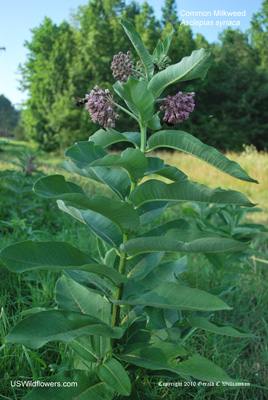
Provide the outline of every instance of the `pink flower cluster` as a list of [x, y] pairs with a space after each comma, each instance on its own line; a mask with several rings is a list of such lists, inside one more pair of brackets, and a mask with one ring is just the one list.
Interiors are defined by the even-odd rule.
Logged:
[[162, 103], [160, 110], [165, 110], [163, 121], [173, 125], [173, 124], [180, 123], [184, 120], [189, 119], [189, 113], [193, 111], [195, 106], [194, 101], [195, 92], [188, 93], [184, 94], [180, 91], [174, 96], [167, 96]]
[[102, 90], [96, 85], [91, 91], [90, 94], [86, 94], [87, 102], [85, 106], [89, 112], [93, 122], [98, 122], [101, 126], [105, 128], [110, 127], [115, 128], [115, 119], [119, 119], [119, 115], [114, 111], [118, 108], [112, 103], [118, 101], [114, 100], [108, 89]]
[[129, 76], [134, 76], [133, 71], [134, 67], [134, 63], [131, 59], [131, 53], [129, 50], [126, 55], [122, 52], [120, 52], [116, 55], [114, 55], [113, 60], [111, 64], [111, 69], [113, 72], [113, 77], [121, 82], [127, 82]]

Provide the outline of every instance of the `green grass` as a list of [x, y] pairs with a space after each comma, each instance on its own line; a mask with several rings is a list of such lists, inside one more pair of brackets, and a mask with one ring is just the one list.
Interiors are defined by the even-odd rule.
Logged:
[[[236, 326], [255, 334], [255, 339], [240, 339], [223, 336], [197, 330], [186, 344], [188, 348], [208, 358], [221, 367], [232, 377], [250, 382], [250, 388], [180, 387], [159, 387], [159, 376], [149, 374], [143, 371], [137, 381], [143, 393], [141, 399], [167, 399], [226, 400], [235, 399], [250, 400], [254, 399], [263, 400], [268, 398], [267, 378], [268, 334], [268, 273], [267, 264], [252, 258], [244, 262], [240, 273], [228, 271], [220, 278], [218, 273], [202, 255], [189, 255], [188, 260], [188, 271], [181, 275], [181, 279], [192, 287], [208, 290], [220, 284], [228, 286], [236, 286], [236, 290], [226, 295], [222, 298], [234, 309], [215, 313], [215, 321]], [[68, 368], [71, 359], [66, 345], [52, 342], [37, 350], [27, 349], [21, 346], [3, 344], [0, 348], [1, 365], [0, 370], [0, 399], [19, 400], [27, 393], [27, 388], [11, 388], [10, 381], [18, 380], [37, 380], [55, 374], [61, 367]], [[1, 343], [4, 343], [4, 337], [10, 330], [25, 314], [26, 310], [36, 307], [55, 307], [54, 288], [59, 275], [51, 272], [33, 272], [19, 275], [0, 268], [1, 290], [0, 333]], [[232, 188], [246, 193], [252, 201], [257, 202], [267, 209], [267, 194], [265, 190], [268, 186], [267, 162], [268, 154], [228, 155], [243, 166], [249, 174], [261, 181], [259, 186], [238, 181], [189, 156], [176, 153], [163, 153], [166, 163], [178, 166], [194, 180], [216, 187], [220, 181], [222, 187]], [[18, 233], [17, 238], [33, 238], [37, 240], [58, 240], [68, 242], [91, 255], [96, 255], [96, 244], [95, 239], [86, 228], [67, 215], [56, 210], [60, 222], [53, 228], [53, 232], [47, 230], [45, 225], [40, 228], [40, 232], [22, 231]], [[23, 142], [13, 143], [3, 146], [4, 151], [0, 152], [0, 171], [11, 166], [9, 162], [17, 151], [36, 152], [36, 145]], [[40, 153], [36, 159], [44, 173], [62, 173], [58, 166], [64, 159], [56, 155], [48, 156]], [[154, 221], [154, 225], [183, 215], [180, 207], [176, 206]], [[263, 235], [254, 241], [254, 246], [267, 256], [268, 252], [267, 235]], [[76, 178], [91, 193], [103, 193], [107, 191], [103, 186], [92, 183], [86, 186], [86, 179]], [[0, 244], [0, 249], [15, 240], [11, 235], [3, 235]], [[267, 221], [267, 210], [258, 217], [256, 213], [250, 215], [261, 221]], [[175, 382], [180, 381], [179, 377], [161, 378], [163, 382]], [[47, 218], [55, 218], [51, 211]], [[70, 179], [70, 174], [65, 174]]]

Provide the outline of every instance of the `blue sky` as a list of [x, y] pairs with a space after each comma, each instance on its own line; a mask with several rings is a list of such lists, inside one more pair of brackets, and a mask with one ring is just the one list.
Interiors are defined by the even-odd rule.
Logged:
[[[31, 41], [31, 34], [30, 30], [40, 24], [46, 16], [52, 19], [54, 23], [59, 24], [64, 20], [69, 20], [70, 10], [76, 10], [78, 6], [87, 4], [89, 0], [47, 0], [43, 1], [31, 0], [10, 0], [6, 1], [2, 0], [0, 4], [0, 47], [6, 47], [6, 51], [0, 51], [0, 94], [4, 94], [13, 104], [19, 107], [19, 104], [27, 98], [27, 94], [18, 90], [20, 76], [18, 72], [18, 65], [26, 61], [27, 50], [23, 45], [26, 40]], [[244, 31], [250, 27], [250, 21], [253, 13], [256, 13], [261, 7], [262, 0], [201, 0], [177, 0], [177, 11], [180, 19], [197, 25], [191, 25], [194, 33], [200, 32], [206, 37], [209, 42], [216, 41], [223, 28], [215, 24], [225, 21], [239, 21], [239, 25], [234, 25], [234, 28], [238, 28]], [[244, 11], [245, 15], [239, 17], [213, 16], [214, 10], [235, 11]], [[161, 19], [161, 7], [164, 6], [165, 0], [146, 0], [154, 9], [157, 18]], [[213, 21], [213, 25], [205, 26], [203, 25], [209, 21]], [[198, 12], [204, 15], [198, 16], [192, 14]], [[144, 0], [137, 0], [141, 5]]]

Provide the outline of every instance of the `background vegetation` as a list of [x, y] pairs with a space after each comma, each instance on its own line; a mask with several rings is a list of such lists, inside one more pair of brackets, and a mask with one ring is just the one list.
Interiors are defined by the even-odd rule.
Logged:
[[[53, 239], [73, 243], [83, 251], [93, 256], [96, 251], [96, 241], [83, 227], [57, 210], [56, 205], [33, 194], [31, 188], [39, 176], [58, 172], [61, 160], [52, 153], [44, 155], [44, 151], [64, 149], [76, 141], [85, 140], [97, 129], [86, 111], [75, 108], [74, 96], [84, 96], [96, 84], [102, 83], [102, 88], [111, 88], [114, 82], [109, 67], [113, 54], [131, 49], [118, 22], [121, 17], [133, 22], [148, 47], [152, 49], [159, 38], [165, 37], [173, 28], [175, 33], [170, 54], [171, 60], [177, 60], [201, 47], [212, 48], [213, 62], [205, 82], [193, 81], [189, 86], [179, 86], [177, 90], [196, 91], [196, 109], [182, 129], [193, 134], [203, 141], [223, 150], [240, 150], [242, 154], [228, 153], [229, 157], [237, 161], [251, 175], [260, 181], [260, 186], [237, 181], [210, 168], [189, 156], [176, 153], [166, 153], [163, 157], [167, 163], [178, 166], [192, 179], [217, 188], [220, 180], [222, 187], [240, 190], [265, 211], [245, 215], [242, 231], [247, 233], [248, 225], [254, 223], [255, 234], [250, 236], [253, 241], [251, 247], [261, 254], [242, 261], [238, 267], [229, 265], [224, 274], [213, 267], [203, 255], [188, 256], [188, 270], [183, 273], [182, 280], [193, 287], [208, 290], [217, 283], [231, 287], [235, 281], [236, 289], [224, 295], [227, 302], [232, 305], [234, 311], [219, 313], [219, 322], [230, 322], [256, 335], [256, 339], [239, 339], [215, 335], [208, 332], [194, 336], [188, 346], [195, 346], [198, 352], [218, 364], [233, 378], [249, 380], [251, 388], [158, 388], [159, 378], [141, 373], [139, 383], [144, 399], [164, 398], [172, 400], [177, 398], [203, 400], [212, 399], [238, 399], [249, 400], [256, 398], [263, 400], [267, 399], [267, 337], [268, 333], [267, 268], [268, 249], [267, 236], [260, 224], [267, 224], [268, 155], [255, 152], [268, 148], [268, 45], [268, 1], [264, 0], [262, 8], [252, 19], [252, 29], [246, 33], [230, 30], [222, 32], [219, 44], [209, 44], [200, 33], [194, 40], [192, 30], [179, 23], [174, 0], [166, 0], [161, 21], [157, 21], [152, 9], [146, 2], [140, 7], [134, 0], [128, 7], [123, 0], [91, 0], [87, 6], [80, 7], [69, 22], [64, 22], [58, 26], [46, 18], [40, 26], [33, 29], [33, 39], [25, 44], [29, 54], [27, 62], [19, 67], [22, 73], [21, 87], [28, 90], [29, 97], [21, 113], [20, 122], [18, 112], [4, 96], [0, 96], [0, 128], [14, 130], [18, 138], [24, 137], [28, 142], [11, 142], [0, 147], [0, 220], [1, 248], [16, 241], [31, 239], [40, 241]], [[69, 367], [71, 360], [65, 346], [51, 343], [38, 350], [31, 351], [21, 346], [0, 345], [1, 368], [0, 373], [0, 399], [19, 400], [28, 392], [27, 388], [12, 388], [9, 382], [18, 379], [35, 380], [45, 378]], [[0, 330], [1, 342], [18, 320], [26, 315], [29, 308], [53, 306], [54, 290], [57, 274], [36, 272], [19, 275], [13, 274], [0, 266], [1, 291]], [[165, 216], [168, 220], [178, 216], [191, 216], [202, 224], [209, 223], [208, 210], [204, 207], [199, 209], [195, 203], [171, 208]], [[103, 187], [93, 183], [85, 189], [93, 193], [103, 194]], [[231, 221], [236, 221], [241, 209], [227, 210], [225, 216], [231, 215]], [[129, 122], [126, 117], [119, 119], [118, 130], [124, 131]], [[242, 147], [244, 143], [255, 146]], [[156, 219], [155, 224], [164, 222]]]
[[[229, 260], [223, 271], [212, 265], [204, 255], [193, 254], [188, 257], [188, 269], [181, 275], [181, 279], [185, 284], [208, 291], [218, 285], [228, 288], [223, 298], [232, 306], [233, 310], [219, 313], [217, 321], [234, 325], [254, 334], [256, 338], [232, 338], [198, 330], [187, 345], [223, 368], [231, 377], [248, 381], [252, 384], [249, 388], [177, 387], [159, 387], [158, 382], [164, 378], [147, 374], [142, 370], [137, 372], [137, 381], [142, 395], [141, 399], [161, 399], [176, 400], [179, 396], [185, 399], [205, 400], [210, 399], [233, 400], [237, 399], [250, 400], [256, 398], [263, 400], [267, 398], [267, 343], [268, 325], [267, 278], [268, 248], [267, 235], [261, 222], [267, 224], [267, 154], [259, 154], [249, 148], [239, 155], [228, 154], [230, 158], [235, 159], [251, 175], [260, 180], [261, 185], [254, 185], [256, 191], [251, 191], [251, 185], [240, 181], [243, 187], [237, 187], [237, 180], [211, 168], [192, 157], [175, 152], [164, 154], [165, 161], [182, 169], [195, 181], [208, 179], [213, 188], [217, 187], [220, 178], [222, 186], [241, 190], [254, 202], [259, 201], [264, 210], [247, 214], [243, 217], [245, 210], [240, 207], [215, 206], [211, 209], [206, 205], [201, 206], [193, 203], [188, 203], [169, 209], [164, 215], [165, 220], [183, 217], [189, 218], [200, 227], [211, 228], [236, 235], [252, 242], [251, 248], [256, 256]], [[0, 155], [0, 188], [1, 192], [0, 207], [0, 230], [1, 238], [0, 249], [14, 242], [31, 239], [38, 241], [52, 240], [63, 241], [73, 244], [92, 256], [96, 256], [96, 241], [92, 234], [72, 218], [59, 211], [54, 201], [50, 202], [35, 195], [31, 189], [37, 178], [47, 174], [62, 173], [70, 180], [70, 174], [59, 167], [64, 157], [45, 155], [43, 151], [37, 151], [38, 144], [16, 141], [11, 141], [3, 146]], [[26, 387], [15, 388], [9, 383], [18, 380], [41, 380], [70, 367], [72, 357], [65, 345], [52, 342], [37, 350], [31, 350], [21, 346], [3, 344], [0, 348], [1, 365], [0, 370], [0, 399], [11, 400], [20, 400], [29, 392]], [[4, 337], [21, 318], [25, 317], [31, 308], [41, 309], [47, 307], [54, 307], [54, 285], [60, 274], [49, 272], [30, 272], [19, 275], [10, 272], [0, 266], [1, 311], [0, 316], [0, 341], [4, 344]], [[93, 182], [85, 186], [86, 180], [77, 175], [76, 181], [91, 193], [104, 194], [104, 186]], [[154, 220], [155, 225], [163, 223], [163, 215]], [[178, 381], [167, 376], [166, 382]]]
[[[21, 136], [23, 125], [26, 138], [35, 139], [44, 150], [64, 149], [75, 141], [86, 140], [96, 129], [85, 110], [76, 109], [74, 96], [84, 97], [97, 83], [103, 88], [110, 88], [115, 83], [109, 68], [113, 55], [121, 51], [131, 50], [131, 45], [125, 38], [119, 22], [121, 17], [132, 22], [136, 27], [146, 45], [152, 51], [159, 38], [165, 37], [173, 28], [175, 32], [169, 55], [172, 60], [176, 61], [202, 47], [212, 48], [213, 62], [207, 77], [203, 82], [198, 80], [174, 88], [174, 92], [181, 90], [196, 92], [196, 108], [190, 119], [184, 124], [183, 128], [205, 142], [221, 149], [242, 150], [242, 144], [254, 144], [259, 151], [268, 148], [268, 56], [266, 44], [268, 40], [268, 0], [264, 1], [260, 12], [252, 17], [252, 28], [246, 33], [236, 30], [225, 30], [220, 36], [220, 43], [210, 43], [200, 34], [194, 39], [190, 26], [181, 25], [177, 13], [175, 0], [166, 0], [162, 12], [161, 21], [157, 20], [151, 7], [145, 1], [141, 7], [134, 1], [127, 5], [122, 0], [90, 0], [88, 5], [79, 7], [69, 22], [64, 21], [59, 26], [47, 18], [37, 27], [32, 30], [32, 40], [25, 43], [28, 53], [27, 61], [19, 67], [22, 75], [21, 88], [28, 91], [29, 97], [22, 111], [22, 120], [19, 132]], [[10, 106], [8, 110], [2, 95], [0, 101], [0, 125], [4, 127], [8, 124], [1, 116], [5, 106], [5, 114], [15, 115]], [[117, 127], [123, 132], [129, 122], [127, 117], [121, 117]]]

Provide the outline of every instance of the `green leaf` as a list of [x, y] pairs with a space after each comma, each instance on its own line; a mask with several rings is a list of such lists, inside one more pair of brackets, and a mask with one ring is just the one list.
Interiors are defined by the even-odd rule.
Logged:
[[97, 318], [87, 315], [67, 310], [50, 310], [39, 313], [33, 314], [20, 321], [11, 331], [6, 338], [6, 343], [19, 343], [31, 348], [39, 348], [50, 341], [56, 340], [68, 343], [72, 341], [76, 337], [83, 335], [100, 335], [105, 337], [120, 338], [122, 337], [123, 331], [117, 327], [112, 328], [105, 324]]
[[126, 21], [122, 19], [121, 22], [122, 25], [131, 42], [139, 56], [145, 69], [147, 76], [148, 77], [152, 76], [154, 71], [154, 66], [152, 60], [152, 58], [148, 51], [144, 45], [140, 36], [132, 24], [128, 21]]
[[158, 112], [147, 122], [147, 127], [148, 125], [149, 129], [154, 130], [159, 130], [163, 127], [161, 125], [159, 115], [158, 117], [159, 112]]
[[[93, 371], [75, 370], [70, 371], [63, 371], [45, 380], [45, 382], [51, 382], [50, 386], [43, 385], [35, 388], [22, 399], [27, 400], [45, 400], [49, 399], [66, 400], [70, 399], [81, 400], [93, 399], [96, 400], [112, 400], [114, 397], [115, 391], [109, 386], [98, 378], [98, 377]], [[63, 386], [67, 382], [77, 382], [76, 386]], [[55, 382], [59, 383], [60, 385], [55, 384]]]
[[231, 309], [227, 304], [217, 297], [198, 289], [194, 289], [184, 286], [183, 284], [171, 282], [163, 282], [153, 290], [146, 293], [138, 294], [132, 296], [128, 299], [118, 300], [111, 300], [117, 304], [123, 304], [145, 306], [178, 310], [189, 310], [206, 311], [227, 310]]
[[[188, 221], [184, 219], [180, 218], [178, 219], [169, 221], [164, 223], [164, 224], [156, 226], [156, 227], [145, 232], [138, 236], [140, 237], [144, 237], [161, 236], [165, 235], [169, 230], [174, 229], [181, 231], [189, 231], [190, 229], [190, 225]], [[184, 232], [182, 235], [184, 236]]]
[[90, 210], [81, 211], [81, 212], [86, 223], [89, 228], [99, 237], [103, 240], [110, 245], [114, 247], [119, 247], [123, 240], [123, 236], [119, 229], [118, 229], [117, 225], [107, 218]]
[[136, 208], [148, 202], [155, 201], [194, 201], [204, 203], [231, 204], [250, 207], [255, 206], [244, 195], [237, 191], [218, 189], [212, 190], [207, 186], [197, 183], [189, 181], [176, 182], [168, 184], [158, 180], [152, 179], [143, 183], [135, 188], [130, 195], [129, 198]]
[[72, 279], [64, 275], [57, 281], [56, 288], [56, 299], [59, 309], [68, 310], [79, 312], [95, 317], [99, 319], [103, 322], [109, 324], [111, 315], [111, 306], [108, 300], [102, 296], [96, 293], [91, 292], [88, 288], [76, 282]]
[[220, 170], [238, 179], [250, 182], [259, 183], [253, 179], [240, 167], [238, 163], [231, 161], [225, 156], [217, 151], [216, 149], [201, 142], [201, 141], [190, 134], [182, 131], [165, 130], [163, 131], [157, 132], [148, 139], [148, 152], [160, 147], [167, 147], [180, 150], [202, 160]]
[[127, 266], [128, 264], [128, 278], [135, 279], [143, 279], [155, 266], [159, 264], [164, 256], [164, 252], [160, 253], [148, 254], [142, 254], [128, 261]]
[[108, 385], [113, 388], [119, 393], [126, 396], [129, 396], [131, 392], [131, 383], [129, 378], [125, 370], [119, 361], [113, 358], [108, 358], [105, 362], [98, 367], [98, 373], [101, 379]]
[[160, 159], [155, 157], [147, 157], [148, 162], [148, 166], [147, 170], [146, 175], [155, 174], [162, 176], [173, 181], [184, 181], [188, 180], [188, 177], [182, 171], [177, 168], [173, 166], [165, 165], [163, 161], [163, 160]]
[[178, 369], [179, 374], [183, 373], [196, 379], [203, 381], [214, 381], [236, 382], [228, 376], [226, 372], [209, 360], [199, 355], [194, 355], [187, 360], [177, 365], [176, 366], [174, 372]]
[[201, 252], [206, 253], [223, 252], [227, 251], [230, 252], [243, 251], [248, 247], [243, 243], [232, 239], [224, 238], [211, 234], [207, 234], [199, 232], [189, 232], [177, 229], [172, 229], [166, 233], [164, 237], [162, 236], [141, 237], [128, 240], [120, 246], [121, 251], [125, 251], [128, 255], [135, 256], [147, 252], [161, 252], [159, 251], [168, 252]]
[[105, 297], [109, 298], [113, 295], [115, 291], [115, 287], [114, 286], [109, 280], [104, 277], [88, 272], [76, 270], [66, 270], [65, 273], [68, 276], [72, 279], [88, 288], [93, 292], [100, 294]]
[[207, 331], [208, 331], [219, 334], [234, 337], [248, 337], [253, 338], [256, 337], [252, 334], [246, 332], [239, 328], [233, 327], [218, 323], [214, 321], [212, 322], [207, 319], [203, 317], [194, 316], [190, 315], [186, 320], [186, 324], [193, 327], [203, 329]]
[[187, 360], [179, 363], [176, 359], [176, 346], [178, 347], [177, 355], [184, 355], [183, 349], [180, 350], [179, 346], [170, 343], [161, 342], [152, 344], [139, 343], [131, 348], [123, 354], [118, 357], [125, 362], [129, 362], [137, 366], [153, 370], [167, 370], [175, 373], [189, 380], [190, 377], [203, 381], [223, 381], [234, 382], [221, 368], [205, 358], [198, 355], [194, 355]]
[[102, 158], [107, 155], [107, 153], [101, 146], [93, 144], [95, 143], [91, 141], [82, 141], [84, 142], [79, 142], [77, 143], [73, 146], [66, 150], [65, 155], [66, 158], [70, 158], [78, 167], [78, 168], [82, 169], [84, 168], [91, 163], [96, 160]]
[[125, 282], [126, 278], [114, 270], [105, 265], [101, 264], [84, 253], [67, 243], [63, 242], [42, 242], [24, 241], [5, 247], [0, 254], [1, 259], [12, 272], [21, 273], [27, 271], [38, 269], [59, 271], [57, 270], [72, 270], [74, 269], [93, 273], [107, 278], [115, 284], [119, 284]]
[[123, 240], [123, 236], [116, 224], [107, 218], [91, 210], [80, 210], [70, 206], [68, 206], [61, 200], [57, 200], [58, 207], [64, 212], [68, 213], [73, 217], [77, 219], [81, 222], [87, 225], [96, 236], [104, 241], [110, 245], [114, 247], [119, 247]]
[[89, 167], [82, 169], [78, 168], [72, 161], [67, 160], [62, 163], [62, 167], [69, 172], [75, 173], [93, 180], [106, 185], [122, 200], [129, 195], [131, 184], [130, 178], [126, 172], [121, 170], [115, 170], [107, 167]]
[[96, 132], [91, 136], [89, 137], [89, 141], [94, 141], [95, 145], [99, 145], [105, 148], [115, 143], [122, 142], [129, 142], [133, 144], [137, 147], [141, 146], [140, 145], [140, 136], [141, 136], [140, 132], [129, 132], [121, 133], [111, 128], [106, 128], [105, 130], [101, 129]]
[[154, 99], [152, 93], [147, 89], [148, 84], [143, 80], [139, 80], [135, 79], [130, 75], [126, 83], [122, 83], [118, 81], [113, 85], [115, 91], [125, 102], [130, 110], [143, 121], [147, 121], [152, 119], [154, 115]]
[[183, 58], [178, 64], [171, 65], [164, 70], [156, 74], [151, 80], [148, 85], [148, 89], [152, 92], [155, 100], [160, 94], [167, 86], [177, 82], [181, 82], [190, 80], [198, 78], [204, 79], [210, 66], [211, 60], [211, 51], [203, 49], [198, 50], [194, 50], [190, 56]]
[[169, 49], [172, 39], [174, 32], [174, 30], [172, 30], [172, 31], [164, 40], [164, 41], [159, 40], [155, 49], [153, 53], [153, 62], [161, 61], [163, 57], [165, 57], [168, 53]]
[[169, 54], [168, 53], [172, 39], [173, 38], [174, 30], [172, 30], [169, 35], [167, 35], [165, 39], [163, 41], [163, 49], [165, 54]]
[[86, 194], [81, 187], [71, 182], [65, 180], [65, 178], [61, 175], [52, 175], [43, 178], [39, 178], [36, 182], [33, 189], [35, 193], [42, 197], [50, 198], [54, 198], [63, 194]]
[[174, 261], [169, 261], [162, 263], [158, 265], [147, 275], [142, 279], [142, 284], [144, 288], [152, 290], [156, 287], [163, 282], [169, 281], [173, 282], [177, 282], [176, 277], [177, 275], [181, 274], [187, 270], [187, 257], [185, 256]]
[[74, 190], [69, 186], [70, 182], [66, 182], [63, 176], [59, 175], [52, 175], [52, 176], [41, 178], [35, 183], [34, 189], [37, 194], [43, 197], [50, 198], [56, 198], [64, 201], [68, 201], [72, 203], [76, 206], [80, 206], [91, 210], [100, 214], [114, 222], [122, 232], [136, 228], [139, 224], [138, 214], [130, 204], [117, 200], [110, 199], [103, 196], [94, 195], [92, 198], [88, 198], [85, 194], [80, 193]]
[[[93, 347], [92, 346], [91, 342], [92, 336], [88, 336], [84, 335], [86, 336], [81, 336], [72, 340], [69, 344], [69, 345], [78, 356], [87, 361], [91, 363], [97, 363], [99, 360], [99, 355], [96, 354]], [[110, 339], [104, 338], [102, 339], [104, 340], [108, 340]]]
[[41, 243], [30, 241], [25, 241], [13, 244], [6, 247], [0, 252], [1, 259], [8, 267], [11, 271], [19, 273], [39, 268], [46, 269], [77, 269], [86, 265], [94, 265], [98, 263], [86, 254], [67, 243], [61, 242], [41, 242]]
[[97, 160], [90, 164], [90, 167], [101, 166], [105, 166], [120, 167], [126, 169], [129, 174], [131, 179], [135, 181], [142, 177], [147, 169], [148, 162], [146, 157], [140, 150], [136, 149], [129, 148], [123, 151], [121, 155], [113, 154], [109, 154], [101, 159]]
[[146, 203], [140, 207], [138, 209], [139, 216], [139, 220], [141, 225], [147, 225], [154, 219], [159, 215], [165, 211], [169, 204], [169, 202], [160, 202], [154, 201], [156, 202], [150, 202]]
[[175, 344], [166, 342], [162, 342], [153, 344], [147, 343], [137, 343], [128, 347], [123, 354], [117, 356], [122, 360], [143, 368], [154, 370], [158, 370], [169, 369], [169, 364], [171, 360], [177, 357], [185, 354], [185, 350], [179, 344]]

